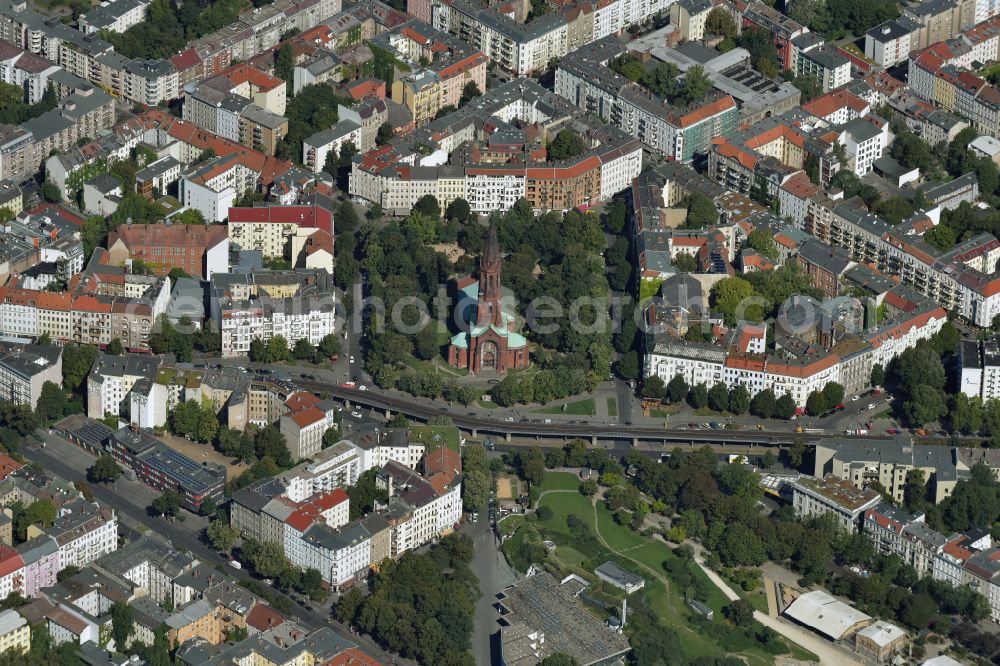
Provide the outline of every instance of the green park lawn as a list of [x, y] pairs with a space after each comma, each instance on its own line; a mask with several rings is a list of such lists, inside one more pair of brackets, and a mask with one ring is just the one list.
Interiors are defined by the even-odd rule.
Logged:
[[[701, 656], [722, 656], [727, 653], [705, 629], [690, 618], [692, 613], [684, 602], [684, 590], [679, 589], [665, 563], [678, 560], [672, 548], [660, 540], [642, 536], [627, 527], [616, 523], [612, 513], [602, 502], [593, 503], [591, 498], [574, 491], [579, 482], [574, 475], [566, 473], [547, 473], [539, 493], [550, 490], [538, 499], [538, 508], [546, 507], [538, 526], [542, 537], [556, 542], [555, 558], [562, 568], [593, 580], [595, 567], [609, 559], [646, 579], [645, 595], [652, 610], [664, 625], [678, 631], [688, 657], [692, 659]], [[694, 575], [702, 578], [709, 593], [707, 605], [717, 612], [716, 622], [721, 622], [721, 610], [728, 602], [721, 590], [714, 586], [700, 569], [694, 568]], [[758, 647], [738, 653], [750, 665], [774, 663], [774, 657]], [[591, 528], [592, 534], [576, 540], [567, 526], [567, 516], [575, 514]], [[793, 644], [789, 644], [793, 655], [798, 659], [818, 661], [815, 656]]]
[[617, 399], [613, 397], [607, 397], [607, 403], [608, 415], [613, 418], [618, 416], [618, 406]]
[[595, 402], [593, 398], [587, 398], [582, 400], [566, 403], [562, 405], [546, 407], [534, 410], [535, 413], [556, 414], [565, 414], [589, 416], [593, 416], [596, 412]]
[[581, 482], [580, 478], [575, 474], [568, 472], [556, 472], [546, 471], [543, 481], [541, 485], [533, 489], [539, 494], [543, 492], [555, 490], [578, 490]]

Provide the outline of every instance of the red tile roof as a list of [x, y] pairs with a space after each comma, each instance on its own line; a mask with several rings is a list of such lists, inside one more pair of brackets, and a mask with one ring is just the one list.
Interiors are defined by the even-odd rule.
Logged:
[[349, 648], [330, 659], [323, 666], [384, 666], [383, 663], [356, 648]]
[[5, 577], [23, 568], [24, 564], [22, 557], [17, 551], [7, 546], [0, 546], [0, 578]]
[[258, 602], [251, 610], [246, 619], [246, 624], [262, 632], [282, 624], [286, 621], [285, 617], [268, 605], [263, 603]]
[[12, 472], [24, 466], [24, 464], [17, 461], [9, 456], [0, 453], [0, 480], [4, 479]]
[[300, 428], [304, 428], [324, 420], [327, 416], [322, 411], [315, 407], [310, 407], [293, 413], [289, 416], [296, 424]]
[[680, 127], [688, 127], [709, 118], [719, 114], [731, 108], [735, 108], [736, 104], [732, 97], [727, 95], [715, 101], [704, 105], [680, 117], [679, 122]]
[[261, 206], [229, 208], [229, 223], [239, 222], [284, 224], [293, 223], [306, 228], [318, 228], [329, 233], [333, 233], [333, 214], [327, 209], [318, 205], [292, 205], [286, 206], [274, 204]]
[[869, 106], [867, 102], [849, 92], [842, 90], [835, 90], [802, 105], [803, 109], [815, 116], [821, 118], [826, 118], [842, 108], [849, 108], [858, 113], [862, 113]]

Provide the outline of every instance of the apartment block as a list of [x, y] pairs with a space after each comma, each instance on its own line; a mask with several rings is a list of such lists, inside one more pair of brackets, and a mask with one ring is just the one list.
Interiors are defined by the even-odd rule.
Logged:
[[858, 532], [861, 528], [861, 521], [867, 511], [881, 502], [881, 496], [873, 490], [859, 489], [849, 482], [838, 477], [828, 477], [821, 479], [803, 478], [792, 483], [793, 505], [797, 516], [809, 518], [825, 515], [833, 515], [839, 527], [848, 532]]
[[109, 234], [107, 240], [109, 260], [114, 265], [122, 265], [137, 259], [142, 260], [155, 275], [167, 275], [173, 268], [179, 268], [189, 274], [210, 280], [214, 273], [228, 273], [229, 259], [229, 240], [227, 227], [223, 225], [174, 225], [162, 224], [124, 225]]
[[58, 386], [62, 386], [62, 351], [60, 347], [51, 346], [14, 343], [0, 343], [0, 399], [15, 404], [26, 405], [35, 410], [45, 382], [50, 382]]
[[433, 28], [421, 20], [412, 20], [377, 36], [372, 42], [378, 46], [396, 54], [411, 66], [411, 71], [392, 83], [391, 97], [393, 101], [408, 108], [417, 128], [433, 119], [441, 107], [448, 106], [458, 107], [464, 87], [473, 82], [481, 92], [486, 90], [486, 67], [488, 59], [484, 54], [452, 35]]
[[725, 93], [716, 92], [684, 109], [674, 107], [657, 98], [637, 84], [629, 81], [606, 66], [607, 61], [625, 52], [624, 42], [615, 37], [606, 37], [561, 59], [556, 71], [555, 93], [583, 111], [595, 114], [648, 146], [682, 162], [690, 162], [695, 155], [708, 152], [713, 138], [735, 133], [739, 112], [733, 97]]
[[[380, 204], [384, 209], [405, 215], [414, 203], [427, 193], [435, 196], [443, 207], [459, 196], [466, 199], [474, 212], [509, 209], [519, 198], [526, 198], [533, 208], [565, 210], [606, 200], [627, 186], [641, 169], [642, 149], [639, 141], [617, 128], [578, 114], [567, 102], [527, 79], [520, 79], [491, 90], [454, 113], [429, 123], [407, 137], [405, 141], [381, 147], [355, 158], [350, 178], [349, 193]], [[551, 141], [562, 127], [573, 127], [591, 147], [583, 155], [556, 162], [546, 159], [544, 141]], [[450, 164], [426, 161], [427, 166], [418, 166], [427, 148], [451, 154]], [[457, 150], [468, 139], [470, 123], [482, 129], [484, 139], [465, 150]], [[516, 128], [515, 123], [528, 127], [527, 131]]]
[[247, 355], [252, 340], [256, 338], [266, 342], [276, 335], [282, 335], [292, 347], [300, 339], [306, 339], [315, 346], [326, 336], [335, 332], [335, 305], [332, 290], [327, 286], [331, 277], [325, 270], [310, 269], [309, 273], [293, 274], [285, 290], [272, 287], [258, 288], [255, 275], [230, 275], [223, 281], [223, 274], [215, 275], [210, 296], [212, 316], [222, 334], [222, 356]]
[[15, 610], [9, 609], [0, 613], [0, 653], [25, 653], [31, 648], [31, 629], [26, 619]]

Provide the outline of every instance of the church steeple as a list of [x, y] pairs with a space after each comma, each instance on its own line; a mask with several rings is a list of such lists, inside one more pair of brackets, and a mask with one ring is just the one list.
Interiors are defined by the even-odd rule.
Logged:
[[491, 220], [482, 256], [480, 262], [479, 279], [478, 312], [477, 322], [480, 326], [493, 325], [502, 327], [501, 295], [500, 278], [502, 267], [502, 256], [500, 252], [496, 225], [495, 221]]

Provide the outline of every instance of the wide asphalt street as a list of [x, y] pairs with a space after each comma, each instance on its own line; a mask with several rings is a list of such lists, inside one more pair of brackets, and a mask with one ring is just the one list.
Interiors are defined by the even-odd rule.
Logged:
[[[142, 483], [120, 478], [111, 486], [93, 483], [89, 484], [96, 499], [115, 510], [122, 522], [146, 525], [171, 542], [176, 549], [190, 552], [200, 560], [211, 565], [227, 565], [226, 561], [201, 540], [199, 532], [204, 520], [185, 512], [186, 521], [181, 523], [150, 516], [146, 510], [151, 498], [158, 494]], [[45, 441], [45, 448], [36, 443], [22, 447], [21, 452], [31, 461], [70, 481], [85, 480], [87, 469], [94, 463], [94, 457], [57, 435], [39, 429], [36, 434]], [[325, 625], [346, 639], [355, 643], [371, 655], [385, 664], [414, 664], [384, 650], [368, 637], [358, 635], [329, 616], [326, 611], [300, 605], [294, 599], [273, 588], [274, 593], [285, 597], [295, 608], [291, 614], [303, 627], [314, 629]], [[225, 571], [233, 578], [247, 580], [253, 577], [246, 571], [226, 567]]]

